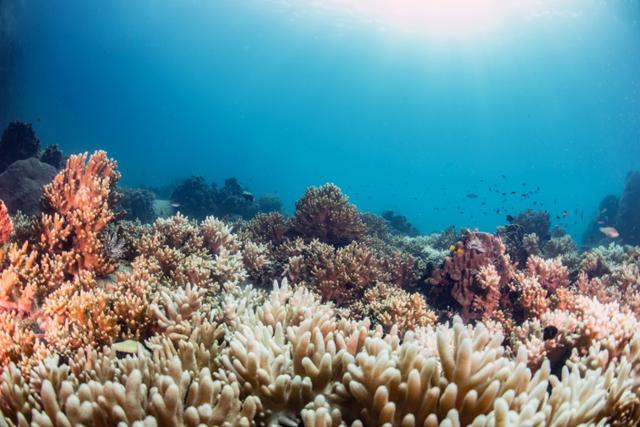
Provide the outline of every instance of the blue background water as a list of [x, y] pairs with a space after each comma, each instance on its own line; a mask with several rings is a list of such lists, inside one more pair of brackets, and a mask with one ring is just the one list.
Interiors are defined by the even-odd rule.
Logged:
[[[200, 175], [216, 182], [235, 175], [256, 193], [278, 193], [289, 210], [307, 185], [335, 181], [363, 211], [397, 210], [426, 233], [449, 225], [478, 227], [490, 231], [504, 222], [504, 215], [541, 203], [555, 216], [567, 209], [569, 217], [557, 221], [578, 237], [603, 195], [621, 192], [626, 172], [640, 168], [640, 2], [550, 2], [549, 13], [510, 24], [487, 36], [445, 41], [387, 26], [304, 0], [274, 2], [269, 0], [151, 1], [0, 0], [18, 52], [10, 65], [9, 90], [0, 125], [16, 118], [32, 121], [43, 144], [59, 143], [67, 153], [102, 148], [118, 160], [126, 185], [161, 185], [179, 176]], [[523, 201], [519, 195], [504, 197], [486, 189], [493, 184], [506, 193], [539, 187], [541, 192]], [[474, 199], [465, 197], [469, 192], [481, 196]]]

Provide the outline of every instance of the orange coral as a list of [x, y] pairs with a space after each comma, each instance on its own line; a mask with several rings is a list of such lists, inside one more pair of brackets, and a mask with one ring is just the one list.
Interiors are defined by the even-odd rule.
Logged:
[[116, 184], [120, 177], [116, 167], [116, 162], [106, 157], [105, 151], [98, 151], [89, 157], [87, 153], [72, 156], [68, 159], [65, 169], [58, 174], [51, 183], [43, 188], [45, 202], [57, 215], [44, 215], [42, 220], [43, 232], [41, 238], [41, 246], [48, 251], [63, 248], [61, 254], [69, 273], [74, 274], [81, 270], [89, 270], [99, 275], [111, 273], [115, 267], [112, 261], [106, 256], [102, 233], [108, 224], [115, 219], [114, 207], [118, 198]]
[[17, 310], [28, 313], [32, 311], [35, 299], [37, 295], [42, 293], [47, 284], [46, 277], [41, 274], [40, 266], [37, 262], [37, 251], [29, 251], [27, 241], [20, 247], [16, 244], [12, 244], [8, 252], [9, 264], [0, 275], [0, 309], [11, 310]]
[[9, 239], [13, 230], [13, 226], [7, 210], [6, 206], [2, 200], [0, 200], [0, 245], [7, 243]]

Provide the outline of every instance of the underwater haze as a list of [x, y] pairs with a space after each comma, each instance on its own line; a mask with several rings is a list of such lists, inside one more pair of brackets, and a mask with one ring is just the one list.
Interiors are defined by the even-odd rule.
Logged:
[[31, 121], [42, 142], [59, 144], [66, 153], [104, 149], [117, 161], [126, 186], [160, 186], [194, 174], [219, 183], [234, 175], [255, 194], [274, 193], [282, 199], [288, 212], [307, 186], [335, 182], [361, 210], [378, 213], [389, 209], [404, 215], [422, 232], [436, 231], [450, 225], [493, 231], [506, 217], [528, 208], [549, 210], [553, 221], [579, 239], [604, 196], [621, 193], [628, 171], [640, 168], [640, 1], [450, 1], [448, 10], [431, 11], [419, 0], [279, 0], [100, 1], [0, 0], [1, 127], [16, 119]]

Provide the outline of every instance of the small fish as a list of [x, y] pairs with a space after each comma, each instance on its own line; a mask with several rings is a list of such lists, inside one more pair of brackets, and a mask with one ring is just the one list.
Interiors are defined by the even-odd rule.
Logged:
[[568, 215], [568, 213], [565, 209], [562, 213], [562, 217], [566, 218]]
[[550, 326], [545, 327], [543, 331], [543, 338], [544, 340], [548, 340], [552, 339], [556, 337], [558, 333], [558, 328], [552, 325], [548, 325]]
[[604, 223], [606, 222], [602, 220], [598, 220], [597, 223], [597, 224], [602, 225], [606, 224]]
[[456, 254], [459, 255], [460, 255], [464, 254], [464, 250], [463, 248], [459, 248], [456, 250]]
[[133, 340], [125, 340], [127, 341], [118, 342], [113, 344], [112, 347], [115, 351], [124, 353], [133, 354], [138, 354], [139, 350], [142, 350], [143, 354], [150, 355], [150, 353], [140, 342]]
[[478, 196], [478, 195], [474, 193], [470, 193], [465, 196], [468, 198], [474, 199], [479, 197]]
[[450, 244], [449, 250], [453, 252], [454, 250], [455, 252], [456, 246], [452, 244], [451, 246]]
[[170, 206], [177, 209], [178, 208], [181, 206], [179, 203], [171, 203], [171, 205]]
[[600, 227], [599, 230], [608, 237], [613, 239], [618, 238], [620, 234], [619, 233], [617, 229], [613, 227], [608, 226], [606, 227]]
[[254, 195], [246, 190], [242, 192], [242, 197], [246, 200], [250, 202], [253, 202], [254, 198]]
[[514, 217], [512, 215], [508, 214], [507, 216], [506, 214], [506, 219], [508, 222], [512, 222], [514, 221]]

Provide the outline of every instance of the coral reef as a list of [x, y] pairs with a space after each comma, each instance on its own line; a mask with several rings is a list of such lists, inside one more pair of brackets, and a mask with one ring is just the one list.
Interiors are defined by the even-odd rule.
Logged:
[[413, 237], [419, 235], [419, 230], [409, 222], [405, 216], [397, 214], [392, 211], [383, 211], [382, 216], [387, 222], [391, 230], [392, 230], [396, 233]]
[[[623, 244], [634, 245], [640, 245], [640, 222], [637, 213], [640, 209], [640, 171], [631, 171], [627, 175], [623, 192], [620, 197], [613, 195], [608, 195], [601, 201], [597, 211], [583, 236], [583, 240], [585, 244], [592, 245], [607, 244], [614, 240], [618, 241]], [[600, 230], [604, 227], [613, 227], [619, 235], [619, 237], [614, 237], [606, 235]]]
[[640, 244], [640, 221], [638, 218], [638, 213], [640, 210], [640, 172], [636, 171], [628, 173], [626, 180], [624, 190], [620, 198], [615, 223], [615, 227], [620, 234], [621, 242], [625, 244], [637, 245]]
[[307, 425], [427, 426], [560, 425], [634, 425], [640, 414], [640, 400], [637, 393], [637, 369], [640, 338], [636, 336], [626, 344], [617, 357], [608, 358], [608, 351], [602, 349], [599, 367], [578, 356], [557, 375], [552, 374], [548, 361], [535, 369], [528, 367], [529, 353], [523, 346], [512, 356], [502, 344], [503, 335], [491, 332], [482, 324], [467, 327], [456, 317], [451, 324], [418, 328], [402, 336], [394, 331], [387, 334], [365, 322], [342, 320], [330, 305], [324, 305], [302, 287], [294, 290], [285, 282], [275, 287], [262, 307], [252, 307], [245, 298], [228, 300], [226, 312], [208, 319], [201, 317], [202, 306], [185, 311], [185, 318], [193, 324], [188, 334], [162, 334], [147, 341], [152, 353], [134, 345], [129, 356], [119, 359], [114, 348], [80, 350], [63, 363], [55, 356], [37, 364], [26, 379], [13, 363], [4, 371], [0, 384], [1, 396], [0, 407], [9, 425], [68, 425], [81, 424], [120, 425]]
[[40, 148], [40, 141], [36, 136], [31, 124], [15, 121], [10, 123], [4, 131], [0, 140], [0, 173], [6, 170], [9, 165], [16, 161], [38, 156]]
[[308, 189], [297, 204], [293, 219], [276, 212], [260, 213], [247, 220], [236, 219], [249, 209], [250, 194], [233, 179], [220, 189], [193, 181], [191, 187], [208, 188], [216, 208], [237, 213], [191, 219], [179, 213], [145, 224], [120, 218], [117, 164], [102, 152], [72, 156], [43, 191], [44, 212], [39, 216], [14, 215], [0, 201], [0, 426], [134, 425], [139, 426], [297, 426], [573, 426], [590, 425], [635, 426], [640, 418], [640, 247], [614, 244], [581, 252], [569, 237], [517, 224], [517, 236], [450, 229], [427, 236], [398, 235], [381, 216], [361, 214], [333, 183]]
[[124, 211], [123, 219], [131, 221], [138, 220], [144, 223], [152, 223], [156, 217], [156, 213], [154, 209], [155, 194], [149, 190], [138, 188], [121, 188], [121, 197], [118, 208]]
[[58, 170], [61, 170], [64, 166], [66, 161], [66, 157], [58, 145], [54, 144], [46, 147], [46, 148], [40, 156], [40, 161], [48, 164], [52, 166]]
[[325, 243], [343, 245], [362, 237], [367, 230], [355, 206], [348, 203], [348, 199], [335, 184], [328, 183], [320, 187], [310, 187], [296, 203], [295, 215], [292, 221], [294, 228], [300, 235], [310, 239], [316, 238]]
[[14, 214], [19, 211], [26, 215], [38, 215], [41, 211], [41, 206], [42, 190], [43, 186], [51, 181], [57, 175], [57, 170], [53, 167], [34, 158], [29, 158], [24, 160], [19, 160], [11, 164], [4, 172], [0, 174], [0, 199], [4, 200], [11, 214]]
[[171, 194], [171, 201], [176, 204], [181, 212], [192, 218], [200, 220], [213, 213], [216, 209], [216, 201], [215, 194], [206, 182], [203, 177], [190, 177], [178, 185]]
[[203, 177], [190, 177], [177, 185], [171, 194], [171, 200], [178, 208], [184, 214], [195, 219], [201, 220], [210, 215], [227, 218], [241, 218], [247, 220], [251, 218], [259, 212], [279, 212], [283, 206], [281, 202], [275, 195], [264, 195], [256, 200], [253, 194], [240, 184], [236, 178], [226, 179], [224, 184], [219, 190], [215, 183], [208, 185]]

